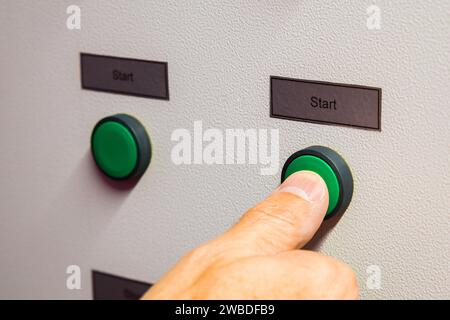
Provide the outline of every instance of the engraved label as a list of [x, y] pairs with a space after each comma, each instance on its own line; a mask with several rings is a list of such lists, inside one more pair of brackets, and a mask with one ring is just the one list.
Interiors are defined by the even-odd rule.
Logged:
[[296, 79], [286, 78], [271, 76], [271, 98], [270, 113], [271, 117], [308, 122], [342, 125], [368, 129], [381, 130], [381, 89], [373, 87]]
[[81, 76], [82, 88], [92, 90], [124, 94], [152, 98], [169, 100], [168, 75], [167, 63], [163, 62], [141, 60], [106, 56], [81, 53]]

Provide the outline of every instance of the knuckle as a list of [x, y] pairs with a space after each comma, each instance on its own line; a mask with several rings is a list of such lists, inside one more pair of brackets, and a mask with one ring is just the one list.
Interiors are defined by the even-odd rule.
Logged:
[[347, 295], [353, 298], [358, 296], [359, 294], [359, 288], [356, 275], [352, 269], [347, 264], [340, 262], [338, 262], [338, 278], [339, 278], [343, 288], [345, 288]]
[[287, 224], [292, 226], [296, 226], [298, 221], [300, 217], [300, 213], [306, 210], [307, 203], [301, 203], [303, 208], [299, 208], [299, 204], [298, 201], [295, 203], [284, 201], [279, 201], [279, 199], [269, 198], [263, 202], [257, 205], [248, 211], [246, 215], [253, 219], [262, 221], [267, 222], [281, 224]]
[[336, 263], [331, 259], [327, 258], [325, 259], [320, 259], [315, 265], [315, 272], [321, 276], [317, 279], [320, 279], [328, 284], [330, 281], [334, 281], [337, 277], [338, 272], [336, 268]]
[[346, 264], [339, 262], [339, 272], [343, 281], [350, 284], [351, 283], [355, 283], [356, 281], [356, 276], [352, 269]]
[[340, 297], [347, 297], [353, 299], [359, 297], [359, 288], [356, 275], [350, 266], [344, 263], [333, 258], [329, 257], [325, 257], [318, 260], [316, 266], [316, 271], [320, 276], [317, 278], [323, 283], [327, 284], [333, 283], [338, 289], [339, 287], [341, 292]]
[[199, 246], [190, 251], [184, 258], [191, 263], [196, 264], [201, 264], [204, 266], [212, 265], [217, 263], [226, 262], [234, 258], [233, 253], [233, 248], [229, 248], [225, 242], [216, 240], [212, 240]]
[[207, 242], [206, 244], [203, 244], [193, 249], [186, 254], [185, 257], [186, 260], [195, 261], [201, 260], [206, 258], [211, 255], [210, 254], [211, 251], [210, 246]]

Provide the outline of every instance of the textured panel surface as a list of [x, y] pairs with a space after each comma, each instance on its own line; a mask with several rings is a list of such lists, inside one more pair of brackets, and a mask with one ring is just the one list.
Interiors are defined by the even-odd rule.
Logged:
[[[41, 1], [8, 0], [0, 2], [0, 115], [3, 120], [0, 135], [0, 298], [92, 298], [90, 271], [94, 269], [153, 283], [188, 250], [224, 231], [249, 207], [265, 197], [279, 182], [279, 175], [263, 176], [256, 165], [205, 165], [175, 166], [170, 159], [171, 133], [178, 128], [193, 130], [194, 120], [202, 120], [204, 128], [280, 128], [280, 167], [291, 153], [311, 145], [327, 145], [339, 151], [351, 165], [355, 179], [355, 193], [350, 208], [336, 225], [327, 222], [309, 246], [347, 262], [357, 273], [363, 298], [450, 298], [449, 257], [450, 170], [449, 151], [450, 52], [449, 1], [376, 1], [382, 12], [382, 30], [368, 30], [366, 25], [368, 1], [69, 1]], [[370, 131], [269, 118], [269, 75], [373, 86], [383, 88], [382, 132]], [[153, 143], [154, 155], [148, 171], [133, 190], [122, 190], [111, 185], [98, 174], [89, 153], [89, 132], [100, 118], [120, 112], [134, 114], [145, 124]], [[171, 100], [165, 101], [80, 90], [79, 52], [85, 52], [168, 62]], [[70, 264], [80, 265], [82, 272], [82, 290], [67, 290], [65, 269]], [[66, 29], [66, 7], [76, 2], [82, 9], [81, 30]], [[382, 289], [371, 290], [366, 284], [370, 264], [382, 269]]]

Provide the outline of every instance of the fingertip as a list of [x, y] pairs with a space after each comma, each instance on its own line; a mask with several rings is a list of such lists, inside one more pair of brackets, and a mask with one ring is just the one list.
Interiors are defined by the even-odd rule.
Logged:
[[285, 192], [293, 194], [307, 201], [317, 208], [318, 214], [325, 215], [329, 199], [328, 190], [325, 182], [321, 176], [315, 172], [303, 170], [292, 174], [276, 189], [274, 193]]

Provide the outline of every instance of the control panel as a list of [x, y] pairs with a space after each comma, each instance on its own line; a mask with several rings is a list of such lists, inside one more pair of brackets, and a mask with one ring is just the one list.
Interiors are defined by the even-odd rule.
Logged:
[[270, 195], [289, 175], [302, 170], [314, 171], [324, 179], [330, 197], [326, 217], [307, 248], [333, 257], [351, 266], [357, 275], [362, 299], [449, 298], [448, 241], [450, 197], [449, 122], [450, 0], [361, 2], [285, 1], [78, 1], [80, 19], [76, 20], [61, 1], [4, 1], [0, 1], [0, 66], [3, 74], [0, 84], [1, 108], [0, 151], [0, 298], [62, 299], [135, 298], [158, 280], [187, 252], [227, 231], [249, 209]]

